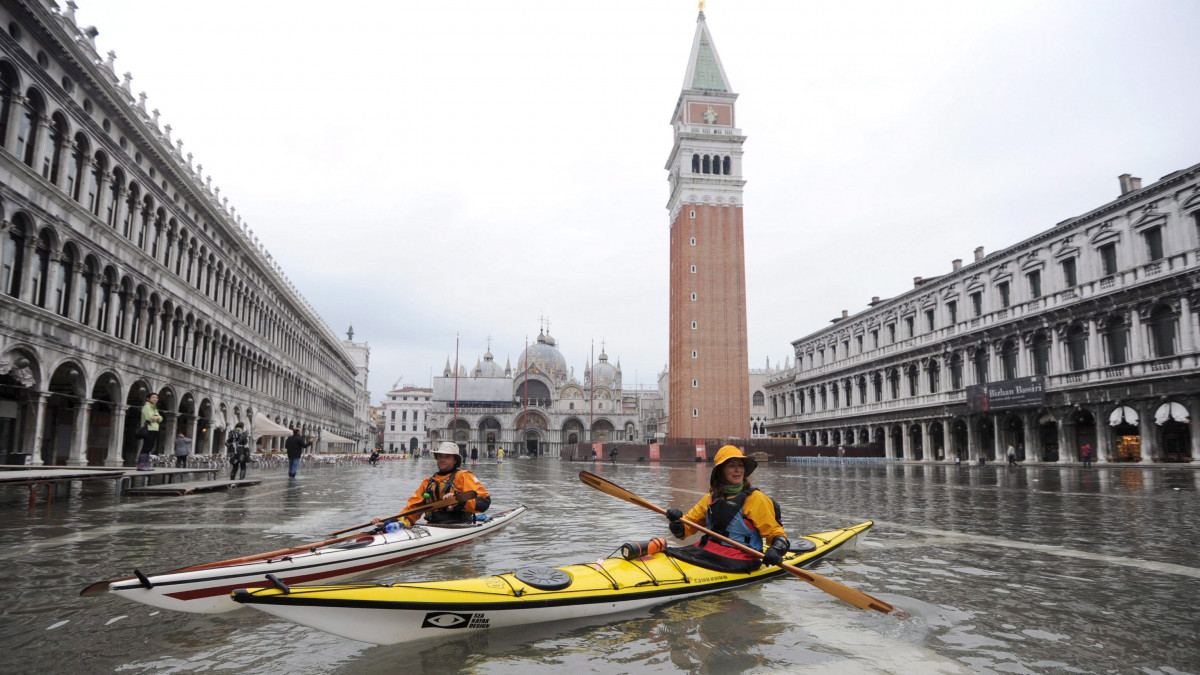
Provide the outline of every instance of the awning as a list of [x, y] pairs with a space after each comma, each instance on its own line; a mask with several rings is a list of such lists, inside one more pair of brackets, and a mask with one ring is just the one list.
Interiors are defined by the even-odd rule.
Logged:
[[1155, 414], [1155, 420], [1158, 425], [1162, 425], [1171, 420], [1182, 423], [1189, 423], [1190, 417], [1186, 407], [1178, 403], [1173, 402], [1164, 404], [1158, 408]]
[[251, 435], [253, 439], [257, 439], [261, 437], [284, 437], [292, 435], [292, 431], [274, 422], [261, 413], [255, 413], [253, 424], [253, 431]]
[[1138, 425], [1139, 419], [1137, 412], [1131, 408], [1126, 406], [1122, 406], [1117, 408], [1110, 414], [1109, 421], [1110, 426], [1117, 426], [1123, 424]]
[[330, 444], [355, 444], [356, 441], [341, 436], [335, 433], [328, 431], [323, 431], [321, 435], [320, 442]]

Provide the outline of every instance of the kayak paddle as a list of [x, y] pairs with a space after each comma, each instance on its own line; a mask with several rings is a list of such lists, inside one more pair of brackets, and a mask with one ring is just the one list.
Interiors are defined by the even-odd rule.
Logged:
[[[844, 601], [860, 609], [871, 609], [887, 614], [896, 611], [894, 606], [828, 578], [785, 563], [780, 563], [780, 567], [791, 574]], [[581, 471], [578, 475], [584, 484], [618, 498], [664, 515], [666, 510], [645, 500], [607, 480], [586, 471]], [[687, 519], [680, 519], [683, 523], [718, 540], [759, 558], [765, 555], [761, 552], [725, 537]]]

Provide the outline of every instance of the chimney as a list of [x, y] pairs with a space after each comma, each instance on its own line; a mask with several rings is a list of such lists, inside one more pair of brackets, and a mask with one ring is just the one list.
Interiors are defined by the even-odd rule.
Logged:
[[962, 266], [962, 259], [954, 259], [952, 262], [953, 271], [957, 271], [961, 270]]
[[984, 247], [979, 245], [974, 251], [974, 257], [976, 262], [981, 261], [984, 257]]
[[1123, 174], [1118, 177], [1122, 196], [1134, 191], [1141, 189], [1141, 178], [1133, 177], [1129, 174]]
[[923, 281], [923, 277], [917, 276], [913, 278], [914, 287], [917, 287], [921, 285]]
[[874, 306], [880, 303], [880, 297], [878, 296], [872, 296], [869, 306]]
[[848, 311], [846, 310], [842, 310], [842, 314], [841, 318], [844, 319], [848, 318]]

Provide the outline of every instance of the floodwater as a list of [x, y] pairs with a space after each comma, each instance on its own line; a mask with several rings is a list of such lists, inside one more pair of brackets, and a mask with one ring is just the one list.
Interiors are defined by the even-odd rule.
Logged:
[[[87, 484], [29, 510], [24, 488], [0, 488], [0, 542], [3, 672], [237, 673], [674, 673], [1163, 673], [1200, 672], [1200, 499], [1200, 472], [1190, 469], [933, 466], [838, 462], [761, 465], [752, 480], [781, 504], [789, 533], [822, 531], [872, 518], [877, 523], [855, 552], [813, 570], [899, 606], [910, 615], [903, 619], [855, 609], [791, 576], [735, 591], [671, 603], [644, 612], [379, 647], [339, 638], [246, 609], [223, 615], [198, 615], [159, 610], [109, 595], [85, 598], [78, 591], [97, 580], [266, 551], [323, 538], [325, 533], [399, 511], [419, 479], [435, 470], [432, 459], [359, 466], [305, 468], [293, 482], [280, 470], [251, 470], [265, 481], [260, 486], [184, 497], [113, 497], [110, 482]], [[492, 493], [497, 511], [523, 502], [531, 508], [526, 517], [495, 536], [364, 579], [370, 581], [444, 579], [512, 571], [523, 566], [570, 564], [606, 557], [625, 541], [667, 535], [663, 517], [581, 485], [576, 472], [586, 468], [661, 506], [691, 507], [707, 484], [708, 467], [696, 465], [598, 465], [541, 459], [483, 462], [473, 468]]]

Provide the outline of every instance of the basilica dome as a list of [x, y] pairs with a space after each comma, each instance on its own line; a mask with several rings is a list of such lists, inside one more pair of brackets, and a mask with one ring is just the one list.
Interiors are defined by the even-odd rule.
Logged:
[[515, 364], [515, 368], [519, 371], [536, 368], [540, 372], [546, 374], [554, 380], [566, 380], [568, 370], [565, 359], [556, 346], [555, 340], [547, 333], [539, 332], [536, 342], [523, 351]]
[[489, 350], [484, 354], [482, 362], [477, 364], [474, 372], [474, 376], [479, 377], [501, 377], [505, 376], [504, 369], [495, 363], [493, 354]]
[[617, 381], [617, 368], [608, 362], [608, 356], [603, 350], [598, 358], [599, 360], [592, 369], [591, 373], [593, 386], [598, 387], [605, 387], [611, 389], [615, 388]]

